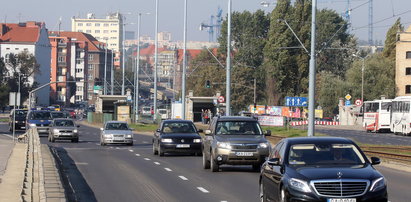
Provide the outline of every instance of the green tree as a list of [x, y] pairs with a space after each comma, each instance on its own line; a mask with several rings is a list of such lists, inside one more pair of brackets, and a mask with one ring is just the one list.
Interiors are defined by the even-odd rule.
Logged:
[[318, 105], [321, 106], [324, 112], [324, 116], [332, 116], [337, 113], [338, 108], [338, 104], [339, 98], [344, 97], [347, 93], [350, 88], [347, 83], [338, 76], [333, 73], [325, 71], [321, 71], [317, 76], [317, 84], [318, 88], [316, 101], [318, 101]]
[[4, 62], [4, 58], [1, 57], [0, 60], [0, 107], [3, 107], [9, 104], [8, 103], [10, 89], [4, 79], [7, 72], [6, 72], [7, 70]]
[[386, 35], [386, 38], [383, 52], [383, 56], [395, 61], [396, 53], [396, 44], [399, 32], [404, 31], [404, 27], [402, 25], [400, 21], [400, 19], [399, 17], [396, 21], [388, 31]]

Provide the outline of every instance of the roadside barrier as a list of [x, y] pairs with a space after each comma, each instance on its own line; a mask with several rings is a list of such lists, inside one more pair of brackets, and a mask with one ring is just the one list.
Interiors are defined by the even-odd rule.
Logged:
[[27, 202], [65, 201], [66, 201], [66, 198], [63, 186], [62, 185], [60, 175], [58, 171], [53, 157], [48, 146], [46, 145], [41, 145], [37, 130], [33, 129], [29, 129], [27, 133], [28, 143], [28, 147], [27, 154], [23, 188], [21, 193], [21, 197], [22, 201]]
[[[315, 123], [314, 121], [315, 125], [340, 125], [340, 122], [330, 121], [315, 121]], [[295, 122], [290, 122], [290, 125], [293, 126], [308, 125], [308, 121], [293, 121]]]

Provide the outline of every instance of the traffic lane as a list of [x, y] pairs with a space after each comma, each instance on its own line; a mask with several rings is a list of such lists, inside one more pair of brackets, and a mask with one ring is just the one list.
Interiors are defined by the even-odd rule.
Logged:
[[388, 195], [389, 201], [394, 202], [401, 202], [410, 201], [411, 195], [410, 191], [411, 173], [406, 172], [393, 169], [377, 165], [377, 166], [374, 167], [383, 174], [387, 181], [388, 191]]
[[98, 141], [97, 129], [88, 127], [81, 127], [83, 135], [80, 136], [80, 143], [61, 142], [51, 143], [47, 142], [46, 138], [41, 139], [46, 143], [67, 151], [67, 155], [71, 158], [85, 180], [93, 191], [98, 201], [192, 201], [196, 200], [207, 201], [221, 201], [202, 187], [193, 185], [190, 181], [181, 178], [172, 171], [167, 171], [165, 167], [161, 167], [151, 161], [147, 161], [146, 158], [139, 158], [131, 151], [138, 150], [141, 146], [151, 151], [151, 145], [137, 143], [134, 147], [113, 145], [104, 147], [96, 145]]
[[410, 146], [411, 144], [411, 137], [394, 135], [393, 133], [371, 133], [364, 131], [351, 130], [329, 129], [321, 129], [317, 128], [316, 131], [317, 132], [325, 134], [332, 136], [349, 138], [361, 143], [368, 144], [391, 145], [401, 145]]
[[[0, 122], [0, 134], [1, 134], [10, 138], [13, 138], [13, 133], [9, 131], [9, 127], [7, 122]], [[15, 138], [16, 138], [20, 135], [24, 134], [25, 132], [25, 130], [15, 130]]]

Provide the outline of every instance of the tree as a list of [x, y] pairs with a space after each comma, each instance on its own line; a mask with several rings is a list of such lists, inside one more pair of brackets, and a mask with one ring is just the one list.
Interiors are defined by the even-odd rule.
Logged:
[[10, 89], [5, 81], [5, 77], [6, 73], [7, 70], [4, 62], [4, 58], [1, 57], [0, 60], [0, 106], [3, 107], [7, 105], [8, 105], [8, 101]]
[[395, 61], [396, 53], [396, 44], [398, 36], [398, 32], [404, 31], [404, 27], [402, 25], [400, 21], [400, 18], [398, 18], [394, 24], [392, 26], [387, 32], [386, 37], [385, 44], [383, 52], [383, 56], [388, 58], [391, 60]]

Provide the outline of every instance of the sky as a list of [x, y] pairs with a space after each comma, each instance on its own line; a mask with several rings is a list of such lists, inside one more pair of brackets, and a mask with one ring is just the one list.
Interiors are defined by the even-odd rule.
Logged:
[[[73, 16], [85, 18], [87, 13], [93, 13], [99, 18], [104, 18], [107, 13], [118, 11], [124, 13], [132, 13], [126, 15], [126, 22], [137, 23], [137, 13], [151, 13], [142, 16], [141, 27], [140, 31], [142, 35], [149, 35], [153, 37], [155, 32], [155, 0], [70, 0], [14, 0], [0, 6], [0, 22], [15, 23], [29, 21], [38, 21], [45, 22], [49, 31], [53, 31], [58, 30], [58, 22], [61, 17], [61, 30], [66, 31], [70, 31], [71, 27], [71, 19]], [[411, 0], [373, 0], [374, 12], [374, 40], [385, 40], [385, 36], [387, 31], [397, 18], [401, 16], [401, 21], [406, 28], [411, 24]], [[209, 36], [206, 31], [199, 31], [200, 23], [209, 23], [211, 15], [216, 15], [218, 6], [223, 9], [223, 16], [225, 17], [227, 13], [227, 4], [228, 0], [188, 0], [188, 13], [187, 40], [192, 41], [208, 41]], [[178, 41], [183, 39], [183, 12], [184, 0], [159, 0], [158, 31], [166, 31], [171, 32], [173, 41]], [[350, 0], [352, 28], [351, 32], [361, 40], [368, 40], [368, 0]], [[272, 4], [268, 7], [261, 7], [262, 0], [232, 0], [232, 11], [248, 11], [253, 12], [259, 9], [269, 12], [274, 8], [273, 0], [264, 0]], [[343, 13], [347, 8], [347, 0], [317, 0], [319, 9], [326, 8], [335, 10], [339, 13]], [[137, 25], [129, 24], [126, 28], [127, 31], [137, 31]]]

